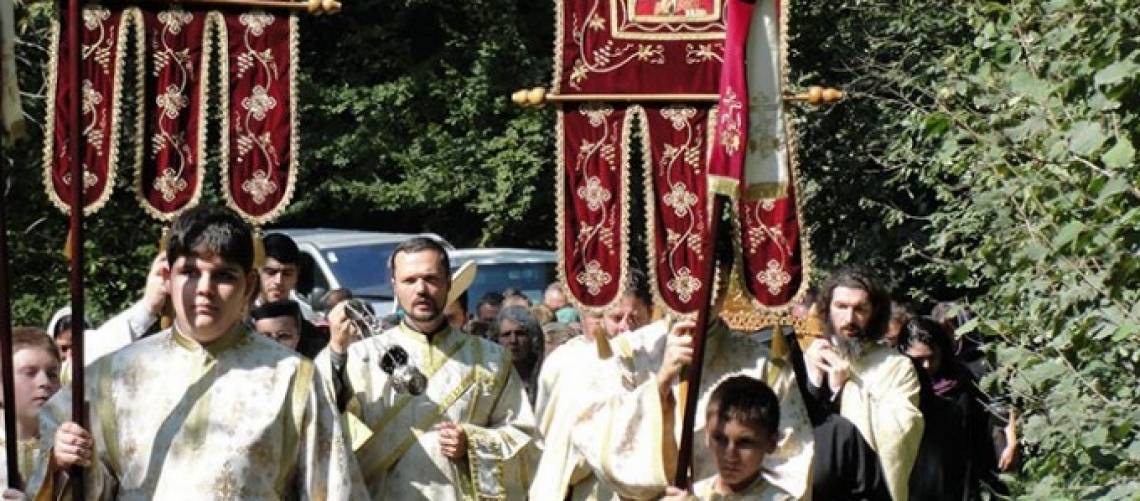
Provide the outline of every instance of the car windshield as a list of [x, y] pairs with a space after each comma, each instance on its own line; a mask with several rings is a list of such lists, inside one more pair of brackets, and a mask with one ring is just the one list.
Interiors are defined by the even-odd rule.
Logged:
[[521, 290], [536, 304], [541, 303], [543, 293], [547, 285], [553, 280], [554, 272], [554, 263], [516, 263], [478, 264], [477, 273], [475, 280], [468, 290], [468, 305], [471, 309], [485, 292], [500, 292], [509, 287], [514, 287]]
[[341, 286], [350, 289], [355, 296], [374, 298], [389, 298], [393, 297], [388, 266], [388, 258], [398, 243], [386, 243], [341, 247], [323, 250], [325, 259]]

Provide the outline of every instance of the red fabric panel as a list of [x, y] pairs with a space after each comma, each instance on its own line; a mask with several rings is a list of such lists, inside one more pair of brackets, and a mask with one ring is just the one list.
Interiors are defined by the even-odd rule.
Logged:
[[707, 168], [708, 108], [689, 105], [647, 107], [644, 112], [644, 139], [647, 157], [645, 175], [651, 178], [649, 226], [652, 232], [648, 259], [655, 279], [652, 283], [658, 300], [675, 313], [684, 314], [694, 313], [703, 307], [701, 291], [713, 284], [711, 278], [707, 276], [712, 242], [709, 232], [709, 191], [707, 185]]
[[227, 176], [222, 181], [229, 204], [253, 222], [261, 224], [275, 217], [288, 202], [292, 192], [295, 137], [293, 110], [293, 59], [291, 55], [295, 35], [295, 21], [288, 16], [255, 11], [246, 13], [224, 13], [224, 28], [227, 35], [228, 97], [227, 150]]
[[738, 205], [742, 236], [741, 240], [744, 270], [743, 277], [749, 291], [760, 304], [767, 306], [780, 306], [789, 303], [799, 289], [803, 278], [804, 266], [800, 227], [797, 213], [794, 186], [794, 182], [788, 188], [788, 196], [771, 200], [741, 200]]
[[746, 46], [754, 7], [754, 3], [741, 0], [727, 0], [727, 34], [725, 44], [725, 62], [721, 68], [718, 110], [715, 139], [711, 145], [710, 174], [739, 180], [743, 183], [742, 176], [746, 149], [748, 145], [748, 101], [749, 91], [745, 72]]
[[[113, 187], [113, 161], [117, 153], [118, 117], [115, 111], [118, 107], [120, 98], [114, 82], [122, 64], [119, 59], [123, 13], [121, 8], [112, 9], [97, 5], [85, 6], [82, 14], [84, 26], [80, 30], [83, 47], [81, 69], [81, 89], [72, 88], [67, 55], [70, 49], [68, 44], [66, 16], [61, 16], [55, 60], [55, 91], [49, 100], [50, 120], [46, 134], [49, 142], [45, 149], [46, 183], [50, 186], [49, 195], [55, 205], [65, 212], [69, 212], [71, 193], [70, 153], [68, 149], [69, 129], [77, 123], [83, 130], [84, 208], [87, 213], [98, 209], [108, 198]], [[82, 117], [71, 116], [70, 111], [77, 93], [82, 101]]]
[[175, 10], [143, 10], [142, 14], [147, 52], [147, 70], [145, 74], [146, 104], [146, 150], [139, 175], [138, 189], [140, 201], [148, 212], [162, 219], [172, 219], [180, 211], [195, 202], [201, 190], [201, 180], [204, 159], [198, 155], [204, 151], [205, 135], [203, 109], [205, 74], [204, 47], [203, 38], [207, 23], [207, 12]]
[[557, 7], [558, 24], [554, 91], [566, 94], [663, 94], [716, 92], [722, 58], [725, 26], [723, 20], [725, 0], [559, 0]]
[[628, 197], [626, 186], [628, 110], [599, 104], [583, 104], [564, 108], [558, 114], [560, 133], [559, 143], [562, 174], [559, 178], [560, 229], [558, 246], [561, 253], [559, 274], [568, 292], [582, 307], [604, 307], [617, 300], [625, 270]]

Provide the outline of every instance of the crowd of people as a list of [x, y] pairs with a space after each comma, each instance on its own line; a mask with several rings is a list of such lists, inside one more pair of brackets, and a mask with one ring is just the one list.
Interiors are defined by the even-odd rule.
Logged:
[[[258, 241], [250, 227], [228, 208], [198, 207], [179, 216], [149, 271], [141, 300], [97, 328], [62, 308], [44, 328], [18, 327], [13, 331], [17, 444], [24, 488], [5, 491], [5, 500], [68, 495], [80, 468], [88, 498], [524, 499], [549, 500], [670, 499], [974, 499], [1006, 492], [998, 475], [1017, 467], [1016, 413], [979, 389], [978, 381], [990, 368], [978, 335], [955, 336], [970, 314], [961, 305], [939, 304], [929, 316], [914, 315], [868, 271], [840, 269], [793, 308], [789, 329], [736, 332], [719, 319], [726, 293], [718, 290], [706, 336], [700, 386], [682, 394], [682, 373], [693, 364], [695, 322], [662, 314], [655, 308], [645, 275], [632, 269], [618, 301], [604, 309], [576, 309], [558, 283], [551, 283], [539, 302], [505, 283], [503, 292], [480, 296], [469, 313], [464, 281], [453, 278], [447, 251], [434, 240], [416, 237], [398, 245], [388, 263], [399, 311], [379, 315], [345, 289], [332, 290], [311, 305], [298, 295], [299, 251], [286, 235], [270, 234]], [[89, 417], [86, 427], [72, 422], [69, 380], [73, 370], [84, 370]], [[689, 486], [675, 477], [682, 434], [694, 431]], [[698, 401], [694, 430], [682, 430], [685, 398]], [[70, 348], [74, 329], [84, 329], [84, 360], [73, 360]], [[718, 269], [731, 269], [731, 255], [718, 255]]]

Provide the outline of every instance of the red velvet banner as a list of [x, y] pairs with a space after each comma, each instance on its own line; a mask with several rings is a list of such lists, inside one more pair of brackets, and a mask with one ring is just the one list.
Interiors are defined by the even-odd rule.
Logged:
[[223, 128], [224, 169], [222, 187], [228, 204], [255, 224], [264, 224], [277, 217], [288, 204], [294, 188], [299, 140], [297, 122], [296, 82], [298, 33], [296, 17], [254, 11], [246, 13], [223, 13], [222, 46], [227, 50], [223, 70], [223, 108], [226, 118]]
[[800, 241], [800, 229], [794, 188], [790, 185], [786, 196], [769, 199], [740, 199], [738, 206], [741, 229], [744, 278], [748, 291], [759, 305], [774, 307], [789, 304], [800, 289], [805, 276], [804, 251]]
[[675, 94], [716, 92], [722, 58], [725, 27], [723, 20], [724, 0], [559, 0], [557, 7], [555, 68], [553, 91], [565, 94]]
[[709, 217], [709, 192], [707, 184], [707, 146], [709, 134], [709, 110], [705, 107], [672, 105], [647, 107], [640, 114], [644, 152], [647, 205], [649, 271], [652, 277], [651, 287], [658, 302], [675, 314], [692, 314], [702, 308], [700, 291], [710, 287], [712, 280], [705, 276], [711, 259], [708, 225]]
[[207, 83], [206, 72], [210, 62], [210, 44], [205, 43], [209, 15], [202, 11], [189, 12], [177, 8], [169, 10], [144, 10], [141, 14], [147, 50], [147, 69], [144, 80], [147, 104], [145, 154], [136, 176], [137, 195], [143, 208], [156, 218], [167, 220], [174, 218], [180, 211], [196, 203], [203, 186], [206, 135]]
[[[53, 31], [47, 105], [44, 160], [44, 184], [50, 200], [62, 211], [69, 212], [72, 181], [69, 163], [72, 154], [68, 151], [68, 132], [73, 123], [80, 123], [85, 144], [83, 151], [84, 212], [89, 214], [99, 209], [109, 197], [114, 185], [114, 166], [117, 159], [122, 85], [121, 71], [126, 35], [124, 25], [131, 21], [121, 8], [113, 9], [96, 4], [83, 7], [81, 32], [82, 48], [81, 88], [71, 87], [70, 73], [65, 56], [69, 52], [63, 15]], [[71, 103], [81, 98], [82, 116], [70, 116]]]
[[628, 141], [632, 116], [628, 109], [591, 103], [578, 105], [558, 111], [558, 183], [557, 188], [559, 276], [569, 294], [584, 308], [603, 308], [618, 301], [628, 257]]

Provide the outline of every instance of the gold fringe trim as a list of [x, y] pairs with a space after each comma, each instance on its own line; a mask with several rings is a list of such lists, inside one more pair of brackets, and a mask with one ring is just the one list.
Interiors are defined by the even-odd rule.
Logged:
[[[635, 113], [639, 121], [641, 137], [642, 168], [643, 174], [645, 213], [647, 232], [646, 246], [647, 264], [650, 289], [653, 299], [657, 306], [664, 310], [663, 314], [679, 319], [693, 320], [704, 305], [698, 304], [693, 312], [688, 313], [680, 312], [669, 305], [664, 299], [657, 269], [657, 259], [660, 251], [657, 247], [656, 236], [658, 221], [657, 208], [657, 199], [653, 172], [655, 168], [652, 153], [652, 139], [648, 122], [648, 113], [643, 107], [635, 105], [631, 107], [631, 113]], [[711, 276], [700, 287], [705, 288], [715, 285], [709, 283]], [[708, 204], [706, 204], [706, 214], [708, 211]], [[706, 141], [703, 146], [710, 144]], [[698, 277], [701, 271], [697, 270]], [[702, 297], [698, 293], [697, 298]]]
[[[216, 28], [216, 11], [203, 13], [206, 17], [203, 28], [202, 42], [203, 46], [199, 74], [199, 103], [198, 136], [195, 151], [198, 165], [196, 187], [191, 197], [183, 207], [170, 213], [160, 211], [149, 203], [144, 194], [142, 166], [144, 162], [145, 136], [145, 123], [143, 115], [142, 95], [145, 85], [141, 79], [145, 68], [145, 52], [140, 49], [138, 66], [140, 76], [138, 134], [136, 169], [136, 198], [140, 206], [151, 216], [163, 222], [169, 222], [185, 210], [198, 205], [203, 192], [207, 165], [206, 161], [208, 130], [209, 86], [209, 72], [213, 57], [212, 30]], [[140, 12], [139, 23], [139, 40], [145, 40], [145, 27]], [[227, 79], [227, 74], [223, 71], [220, 78]]]
[[276, 219], [283, 212], [290, 202], [295, 190], [299, 159], [300, 142], [298, 105], [297, 70], [299, 63], [299, 36], [298, 19], [296, 15], [289, 15], [289, 69], [290, 137], [290, 156], [283, 196], [273, 208], [261, 216], [254, 216], [247, 213], [238, 206], [230, 189], [230, 165], [229, 134], [231, 117], [229, 111], [230, 103], [229, 99], [228, 28], [221, 13], [215, 11], [210, 13], [221, 19], [221, 28], [219, 32], [219, 42], [226, 56], [222, 57], [221, 76], [222, 131], [221, 138], [222, 178], [221, 182], [223, 198], [228, 206], [240, 214], [253, 225], [260, 227]]
[[567, 198], [566, 191], [565, 124], [565, 109], [559, 108], [556, 113], [556, 211], [557, 251], [559, 260], [558, 273], [558, 281], [568, 293], [568, 300], [585, 315], [602, 313], [619, 303], [625, 292], [625, 286], [628, 276], [629, 258], [630, 160], [630, 139], [635, 106], [623, 108], [621, 143], [618, 148], [622, 156], [621, 168], [621, 191], [619, 202], [621, 212], [620, 227], [618, 235], [620, 249], [619, 256], [620, 262], [617, 293], [610, 301], [601, 306], [587, 306], [581, 303], [570, 290], [567, 270], [570, 265], [565, 254], [567, 244], [565, 236], [566, 212], [565, 203]]
[[[562, 91], [560, 85], [563, 70], [562, 66], [563, 62], [563, 41], [565, 34], [564, 30], [565, 4], [566, 0], [554, 0], [555, 20], [555, 34], [553, 42], [553, 49], [554, 59], [552, 84], [550, 88], [552, 92], [556, 94]], [[559, 118], [561, 119], [562, 108], [559, 108]]]
[[[59, 75], [59, 57], [61, 24], [54, 16], [51, 21], [50, 30], [49, 55], [45, 108], [46, 112], [42, 167], [42, 182], [45, 193], [52, 204], [66, 215], [69, 211], [68, 205], [63, 203], [56, 194], [53, 186], [52, 177], [53, 158], [55, 138], [54, 132], [56, 125], [55, 115], [56, 105], [56, 97]], [[66, 239], [70, 242], [70, 236]]]
[[734, 201], [739, 198], [739, 188], [740, 184], [739, 180], [730, 177], [710, 174], [708, 177], [708, 190], [710, 195], [722, 195], [727, 197]]
[[[123, 63], [125, 58], [127, 30], [125, 28], [134, 17], [135, 7], [122, 10], [116, 27], [117, 31], [115, 35], [116, 46], [113, 60], [114, 68], [110, 104], [111, 117], [107, 158], [107, 172], [103, 190], [94, 201], [88, 201], [84, 195], [84, 215], [90, 215], [98, 211], [106, 204], [114, 190], [116, 167], [119, 155], [119, 146], [123, 83]], [[51, 177], [54, 152], [54, 132], [58, 125], [55, 121], [55, 95], [58, 89], [58, 74], [60, 38], [60, 21], [53, 19], [49, 62], [48, 93], [45, 110], [48, 110], [45, 131], [44, 162], [43, 166], [44, 186], [50, 201], [65, 214], [70, 214], [70, 203], [62, 201], [55, 192]], [[82, 89], [74, 89], [77, 98], [82, 99]], [[79, 179], [72, 182], [79, 182], [85, 191], [85, 179]], [[86, 135], [81, 134], [80, 141], [85, 141]], [[82, 115], [74, 119], [82, 120]], [[80, 43], [82, 47], [82, 33]]]

